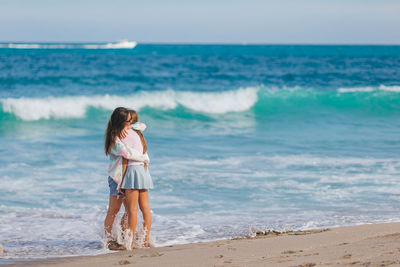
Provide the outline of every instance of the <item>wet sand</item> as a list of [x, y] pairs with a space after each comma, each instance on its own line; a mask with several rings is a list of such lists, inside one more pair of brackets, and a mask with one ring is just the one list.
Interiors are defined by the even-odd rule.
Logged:
[[260, 233], [254, 238], [248, 238], [171, 246], [120, 252], [96, 256], [88, 256], [52, 259], [13, 265], [16, 266], [80, 266], [90, 267], [113, 266], [300, 266], [304, 267], [317, 266], [400, 266], [400, 223], [387, 223], [385, 224], [373, 224], [317, 230], [280, 233], [274, 232]]

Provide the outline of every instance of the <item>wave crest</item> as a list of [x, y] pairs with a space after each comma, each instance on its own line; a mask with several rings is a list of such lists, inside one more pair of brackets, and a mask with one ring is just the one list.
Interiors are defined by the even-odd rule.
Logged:
[[[341, 88], [337, 90], [317, 90], [297, 88], [280, 88], [248, 87], [235, 90], [218, 92], [187, 92], [170, 90], [162, 91], [139, 92], [126, 96], [109, 95], [52, 97], [40, 98], [4, 98], [0, 100], [3, 112], [11, 114], [22, 120], [27, 120], [80, 118], [84, 118], [88, 109], [92, 108], [112, 110], [120, 105], [138, 110], [147, 107], [157, 110], [173, 110], [180, 106], [195, 113], [208, 114], [225, 114], [231, 112], [244, 112], [250, 110], [259, 117], [272, 116], [276, 117], [298, 115], [313, 116], [322, 112], [336, 113], [361, 112], [367, 115], [381, 115], [400, 114], [400, 86], [382, 86], [376, 87], [348, 88]], [[173, 116], [184, 116], [185, 111], [178, 110]]]
[[100, 96], [76, 96], [58, 97], [36, 98], [10, 98], [0, 99], [2, 106], [3, 112], [11, 113], [21, 119], [30, 121], [35, 120], [55, 118], [57, 119], [76, 118], [83, 118], [90, 107], [112, 110], [119, 106], [123, 106], [139, 110], [145, 107], [149, 107], [157, 109], [166, 110], [174, 109], [179, 105], [197, 112], [213, 114], [221, 114], [229, 112], [241, 112], [250, 109], [257, 101], [258, 88], [242, 88], [232, 91], [203, 93], [199, 92], [177, 92], [172, 90], [151, 92], [141, 92], [128, 96], [112, 96], [108, 95]]
[[384, 91], [395, 92], [400, 92], [400, 86], [389, 86], [381, 85], [378, 87], [364, 87], [346, 88], [339, 88], [337, 91], [340, 93], [362, 92]]

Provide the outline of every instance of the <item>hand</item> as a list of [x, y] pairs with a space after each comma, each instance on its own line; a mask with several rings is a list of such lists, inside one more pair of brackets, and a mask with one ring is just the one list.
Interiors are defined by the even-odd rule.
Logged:
[[120, 136], [120, 138], [123, 139], [128, 135], [127, 129], [125, 128], [121, 131]]
[[118, 192], [123, 195], [125, 195], [125, 190], [120, 188], [119, 188]]
[[144, 161], [142, 161], [146, 164], [149, 164], [150, 163], [150, 159], [147, 153], [143, 155], [144, 159]]

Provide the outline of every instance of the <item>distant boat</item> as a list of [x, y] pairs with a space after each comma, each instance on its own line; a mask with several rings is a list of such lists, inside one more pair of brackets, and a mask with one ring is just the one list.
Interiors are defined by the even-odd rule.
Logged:
[[137, 44], [137, 42], [125, 40], [122, 40], [116, 43], [107, 43], [104, 48], [114, 49], [125, 48], [131, 49], [135, 47]]
[[137, 42], [125, 40], [122, 40], [114, 43], [100, 44], [92, 44], [84, 45], [83, 48], [90, 49], [133, 49], [137, 44]]

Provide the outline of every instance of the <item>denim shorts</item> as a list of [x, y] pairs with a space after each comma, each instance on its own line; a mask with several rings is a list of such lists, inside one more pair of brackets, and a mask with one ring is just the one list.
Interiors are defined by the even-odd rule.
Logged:
[[117, 187], [118, 189], [118, 184], [110, 177], [108, 177], [108, 181], [110, 192], [110, 196], [124, 196], [123, 194], [119, 193]]

